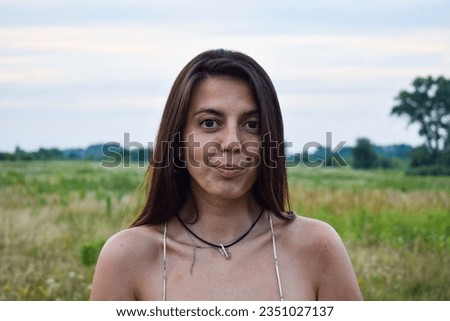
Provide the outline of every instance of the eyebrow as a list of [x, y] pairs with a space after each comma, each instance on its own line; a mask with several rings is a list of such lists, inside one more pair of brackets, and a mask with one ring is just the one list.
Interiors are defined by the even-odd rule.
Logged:
[[196, 116], [203, 113], [208, 114], [212, 114], [218, 116], [223, 116], [223, 113], [215, 109], [211, 108], [202, 108], [194, 113], [193, 116]]
[[[212, 108], [202, 108], [194, 113], [193, 115], [194, 117], [198, 115], [203, 113], [216, 115], [217, 116], [223, 116], [224, 114], [224, 113], [216, 109]], [[243, 113], [242, 115], [243, 117], [247, 117], [257, 115], [259, 115], [259, 113], [258, 109], [254, 109]]]

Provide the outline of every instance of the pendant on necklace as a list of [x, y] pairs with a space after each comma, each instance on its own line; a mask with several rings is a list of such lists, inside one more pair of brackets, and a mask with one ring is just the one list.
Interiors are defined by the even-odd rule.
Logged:
[[227, 250], [223, 244], [219, 244], [219, 251], [228, 261], [231, 257], [231, 253], [227, 251]]

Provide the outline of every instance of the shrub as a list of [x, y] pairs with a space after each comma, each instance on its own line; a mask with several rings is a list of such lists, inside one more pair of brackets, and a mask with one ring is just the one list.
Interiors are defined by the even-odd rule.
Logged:
[[443, 165], [437, 164], [435, 165], [431, 165], [415, 167], [412, 167], [406, 171], [407, 176], [408, 175], [412, 175], [431, 176], [450, 176], [450, 167]]
[[82, 263], [86, 266], [90, 266], [96, 263], [99, 255], [102, 248], [105, 243], [105, 240], [96, 240], [98, 241], [89, 242], [82, 245], [81, 248], [80, 255], [81, 253], [81, 259]]

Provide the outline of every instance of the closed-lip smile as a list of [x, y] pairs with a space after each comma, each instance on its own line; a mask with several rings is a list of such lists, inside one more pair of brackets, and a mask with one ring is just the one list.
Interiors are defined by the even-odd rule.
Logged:
[[217, 166], [219, 167], [214, 167], [222, 176], [229, 177], [233, 177], [241, 174], [241, 172], [246, 168], [234, 166]]

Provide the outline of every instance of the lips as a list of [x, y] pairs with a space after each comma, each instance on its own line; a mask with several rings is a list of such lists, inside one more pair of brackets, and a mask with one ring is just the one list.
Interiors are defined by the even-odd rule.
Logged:
[[220, 166], [218, 167], [214, 167], [214, 168], [220, 175], [224, 177], [229, 178], [235, 177], [241, 174], [245, 169], [246, 168], [240, 167], [235, 167], [237, 166], [231, 167], [224, 166]]
[[208, 158], [210, 159], [205, 159], [205, 160], [204, 164], [210, 167], [227, 169], [228, 170], [235, 170], [242, 169], [250, 167], [255, 164], [252, 163], [254, 162], [249, 161], [246, 159], [232, 160], [214, 159]]

